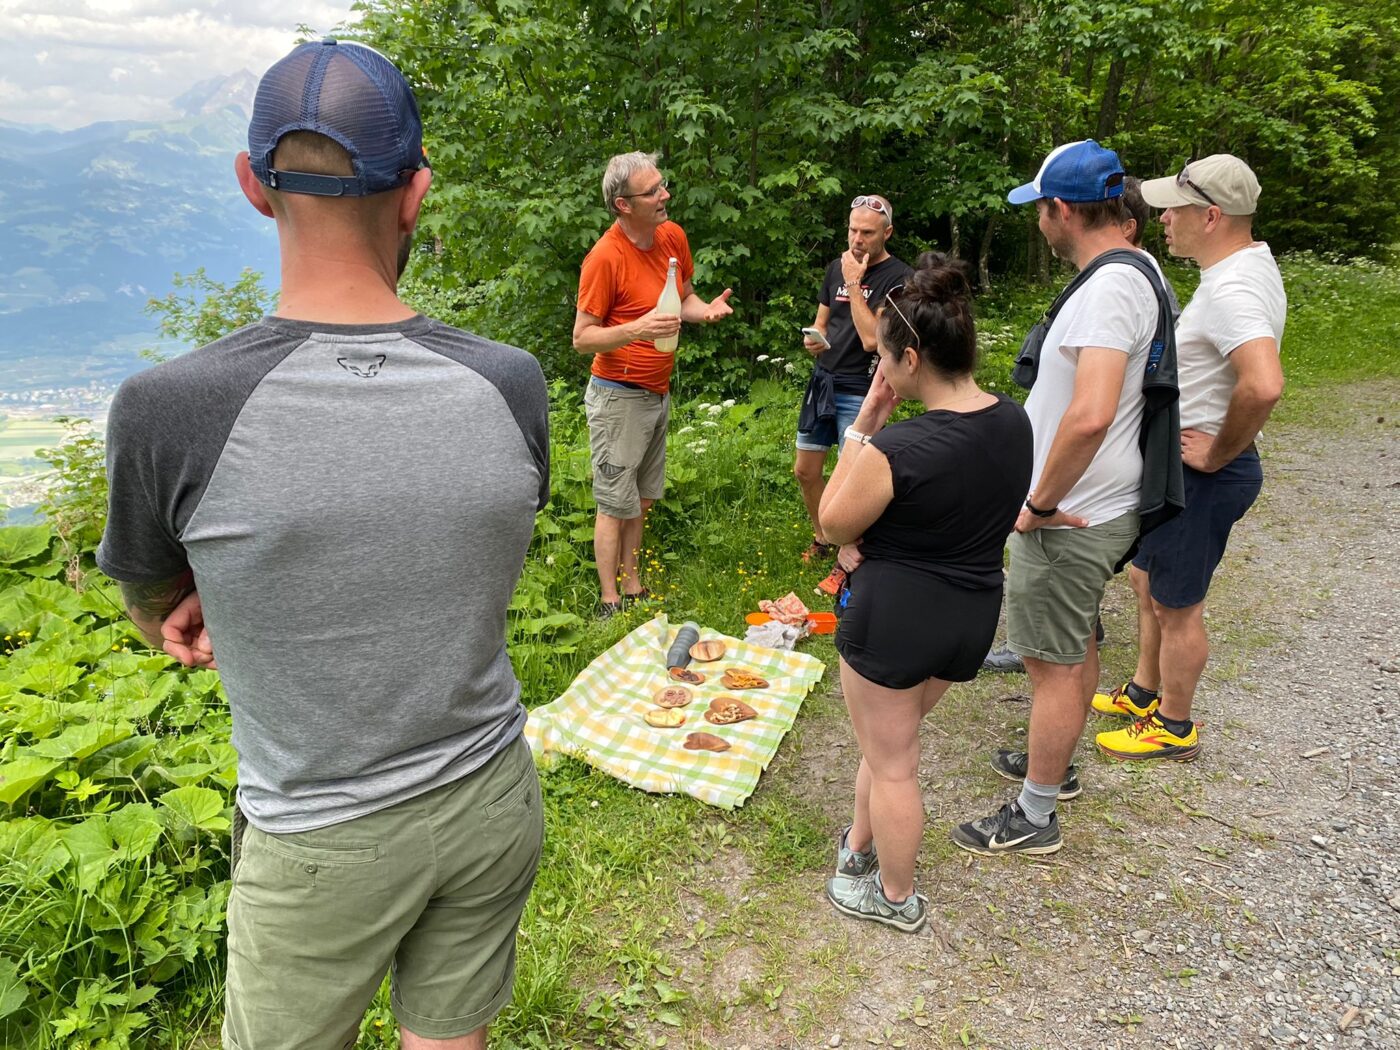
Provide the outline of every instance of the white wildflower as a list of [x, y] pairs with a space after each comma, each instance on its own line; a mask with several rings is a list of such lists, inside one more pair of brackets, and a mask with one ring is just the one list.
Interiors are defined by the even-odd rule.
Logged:
[[723, 406], [718, 404], [706, 406], [706, 409], [710, 415], [719, 415], [723, 410]]
[[722, 401], [722, 407], [727, 409], [735, 406], [736, 400], [732, 398]]
[[711, 420], [706, 420], [701, 422], [701, 425], [708, 428], [713, 428], [719, 426], [718, 422]]
[[547, 566], [553, 566], [555, 563], [555, 557], [552, 553], [546, 556], [545, 562]]
[[769, 355], [765, 354], [761, 354], [756, 357], [756, 361], [760, 362], [764, 362], [769, 360]]
[[702, 439], [691, 442], [686, 446], [689, 451], [698, 453], [704, 451], [708, 446], [708, 442]]
[[692, 426], [688, 425], [681, 428], [676, 432], [679, 434], [684, 434], [692, 432], [695, 428]]
[[712, 406], [707, 403], [700, 403], [696, 405], [697, 411], [705, 411], [709, 410]]
[[789, 363], [784, 366], [784, 371], [790, 374], [795, 371], [795, 364]]

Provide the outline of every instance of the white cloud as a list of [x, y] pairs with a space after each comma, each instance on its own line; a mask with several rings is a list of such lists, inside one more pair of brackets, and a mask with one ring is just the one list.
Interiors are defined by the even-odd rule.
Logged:
[[353, 17], [350, 0], [307, 0], [291, 6], [284, 0], [0, 0], [0, 66], [13, 90], [0, 91], [0, 119], [73, 128], [99, 119], [164, 120], [177, 115], [169, 103], [201, 79], [246, 70], [259, 74], [296, 44], [298, 23], [306, 23], [316, 33], [325, 33]]

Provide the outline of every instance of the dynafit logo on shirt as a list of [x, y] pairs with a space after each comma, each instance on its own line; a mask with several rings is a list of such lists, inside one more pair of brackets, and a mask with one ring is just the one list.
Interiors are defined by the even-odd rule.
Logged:
[[354, 361], [345, 357], [336, 358], [337, 363], [345, 370], [361, 378], [373, 378], [378, 375], [386, 359], [386, 355], [380, 354], [368, 360]]

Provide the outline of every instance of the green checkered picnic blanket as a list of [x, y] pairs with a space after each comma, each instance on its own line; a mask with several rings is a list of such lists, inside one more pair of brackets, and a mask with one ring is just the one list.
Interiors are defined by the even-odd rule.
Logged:
[[[797, 715], [804, 697], [822, 677], [825, 665], [810, 655], [761, 647], [702, 628], [701, 639], [722, 638], [729, 650], [719, 661], [690, 665], [708, 678], [704, 684], [692, 687], [696, 698], [684, 709], [686, 725], [675, 729], [653, 728], [642, 719], [658, 689], [671, 684], [665, 664], [665, 652], [677, 633], [663, 614], [637, 628], [590, 663], [559, 698], [530, 712], [524, 732], [534, 754], [568, 753], [642, 791], [685, 794], [729, 810], [745, 803]], [[725, 694], [739, 697], [759, 712], [756, 718], [735, 725], [713, 726], [702, 717], [712, 699]], [[718, 681], [725, 668], [740, 667], [754, 671], [770, 681], [768, 690], [727, 691]], [[732, 748], [726, 752], [690, 751], [682, 747], [688, 732], [705, 731], [727, 739]]]

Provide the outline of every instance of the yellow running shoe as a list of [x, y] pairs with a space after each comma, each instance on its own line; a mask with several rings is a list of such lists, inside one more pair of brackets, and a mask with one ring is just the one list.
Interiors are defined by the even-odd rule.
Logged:
[[1139, 706], [1128, 693], [1129, 681], [1107, 693], [1095, 692], [1091, 703], [1094, 711], [1101, 714], [1130, 718], [1136, 720], [1148, 717], [1156, 711], [1160, 700], [1155, 696], [1144, 706]]
[[1108, 755], [1124, 760], [1165, 759], [1181, 761], [1195, 760], [1199, 752], [1199, 740], [1197, 728], [1194, 723], [1185, 738], [1173, 733], [1154, 715], [1139, 720], [1126, 729], [1100, 733], [1095, 737], [1097, 746]]

